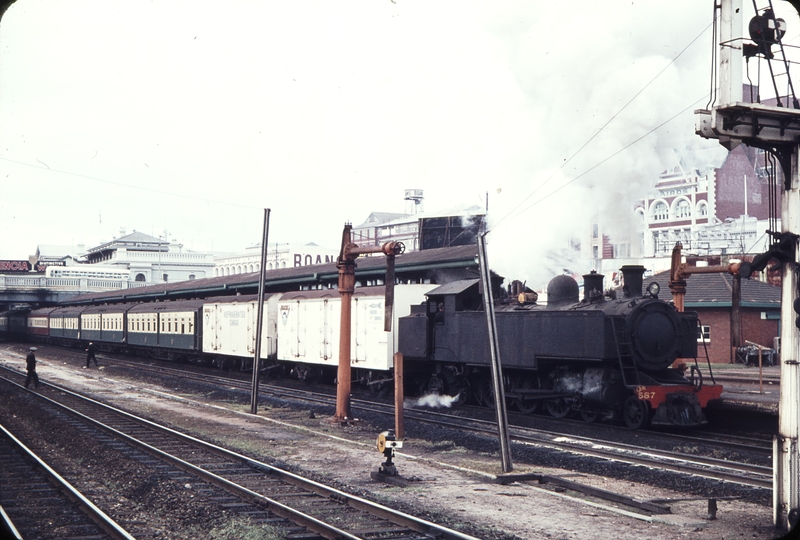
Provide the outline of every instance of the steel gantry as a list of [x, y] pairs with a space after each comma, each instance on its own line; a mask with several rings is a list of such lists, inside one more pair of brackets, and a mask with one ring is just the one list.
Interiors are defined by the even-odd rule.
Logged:
[[[768, 260], [777, 260], [782, 267], [779, 431], [774, 440], [774, 475], [773, 494], [775, 527], [785, 531], [797, 526], [800, 515], [800, 448], [797, 443], [800, 436], [800, 330], [795, 322], [794, 302], [798, 297], [798, 258], [797, 241], [800, 230], [800, 175], [798, 161], [800, 149], [800, 110], [789, 71], [789, 63], [781, 38], [785, 34], [787, 23], [775, 15], [771, 0], [753, 1], [755, 15], [748, 23], [748, 38], [743, 33], [742, 0], [719, 0], [714, 19], [719, 21], [718, 42], [715, 34], [714, 49], [716, 80], [712, 86], [715, 90], [708, 108], [695, 112], [696, 133], [706, 138], [715, 139], [730, 150], [742, 143], [771, 152], [780, 162], [784, 175], [781, 197], [781, 231], [771, 231], [774, 241], [768, 252], [754, 261], [765, 266]], [[769, 68], [771, 86], [777, 91], [776, 77], [781, 77], [781, 87], [786, 88], [787, 96], [776, 96], [769, 104], [746, 102], [743, 98], [743, 58], [766, 62]], [[749, 277], [750, 271], [746, 268], [739, 270], [744, 277]]]

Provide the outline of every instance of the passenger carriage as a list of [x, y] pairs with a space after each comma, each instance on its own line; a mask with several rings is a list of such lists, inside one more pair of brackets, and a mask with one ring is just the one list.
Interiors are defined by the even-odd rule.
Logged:
[[51, 342], [63, 345], [74, 345], [76, 341], [81, 340], [80, 315], [87, 307], [66, 307], [59, 308], [50, 313], [50, 336]]
[[127, 344], [131, 349], [144, 348], [153, 351], [158, 349], [165, 350], [165, 357], [178, 351], [196, 355], [201, 351], [202, 341], [202, 325], [201, 316], [203, 304], [203, 300], [186, 300], [182, 301], [154, 302], [135, 305], [127, 310]]
[[117, 349], [125, 343], [125, 322], [127, 312], [133, 305], [103, 305], [88, 307], [80, 313], [80, 324], [81, 340], [85, 342], [96, 342], [99, 349], [108, 351]]
[[27, 330], [26, 332], [31, 339], [35, 341], [47, 341], [50, 333], [50, 314], [58, 308], [50, 307], [32, 310], [27, 317]]

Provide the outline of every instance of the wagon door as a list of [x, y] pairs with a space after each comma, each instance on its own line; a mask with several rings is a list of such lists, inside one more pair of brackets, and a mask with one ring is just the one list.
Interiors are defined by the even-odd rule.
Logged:
[[328, 298], [323, 300], [322, 309], [322, 329], [320, 355], [321, 362], [327, 365], [338, 365], [339, 342], [341, 310], [341, 302], [339, 298]]
[[281, 302], [279, 306], [278, 355], [281, 360], [294, 361], [305, 361], [306, 357], [306, 343], [305, 328], [303, 324], [304, 318], [301, 312], [308, 306], [297, 300], [289, 300], [291, 301]]
[[354, 297], [353, 322], [351, 352], [351, 363], [353, 367], [384, 370], [388, 368], [387, 350], [389, 333], [384, 331], [384, 299], [380, 297]]
[[278, 316], [278, 301], [279, 295], [272, 295], [266, 299], [263, 306], [262, 325], [262, 335], [261, 350], [260, 354], [261, 358], [268, 358], [273, 357], [277, 354]]

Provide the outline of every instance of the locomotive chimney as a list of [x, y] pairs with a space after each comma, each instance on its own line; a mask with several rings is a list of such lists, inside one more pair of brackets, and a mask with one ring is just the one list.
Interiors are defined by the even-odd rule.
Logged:
[[589, 303], [602, 300], [603, 298], [603, 287], [604, 275], [602, 275], [593, 270], [588, 274], [583, 275], [584, 281], [584, 294], [583, 301]]
[[645, 270], [645, 267], [640, 265], [626, 265], [621, 267], [624, 283], [623, 292], [625, 297], [637, 298], [642, 296], [643, 274]]

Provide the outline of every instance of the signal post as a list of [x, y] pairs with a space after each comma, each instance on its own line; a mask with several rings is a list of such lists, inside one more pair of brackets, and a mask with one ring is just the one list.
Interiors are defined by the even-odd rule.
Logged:
[[[770, 260], [776, 259], [782, 263], [779, 431], [773, 441], [773, 519], [776, 527], [785, 531], [797, 526], [800, 515], [800, 354], [800, 330], [795, 320], [794, 303], [800, 294], [798, 290], [798, 235], [800, 231], [800, 174], [798, 160], [800, 149], [800, 107], [795, 95], [782, 96], [778, 106], [743, 102], [742, 65], [744, 50], [749, 58], [768, 62], [771, 74], [775, 65], [780, 68], [786, 67], [786, 72], [779, 74], [788, 78], [790, 92], [794, 93], [783, 47], [779, 41], [786, 30], [786, 22], [776, 18], [765, 2], [758, 2], [758, 12], [748, 26], [751, 35], [745, 37], [743, 30], [742, 0], [720, 0], [720, 31], [717, 46], [717, 104], [709, 110], [695, 111], [696, 133], [704, 137], [716, 139], [730, 150], [742, 143], [771, 152], [779, 161], [785, 177], [781, 191], [781, 231], [771, 231], [774, 240], [768, 252], [752, 261], [752, 271], [763, 269]], [[750, 271], [745, 265], [741, 274], [748, 278]], [[751, 30], [761, 28], [760, 34]]]

